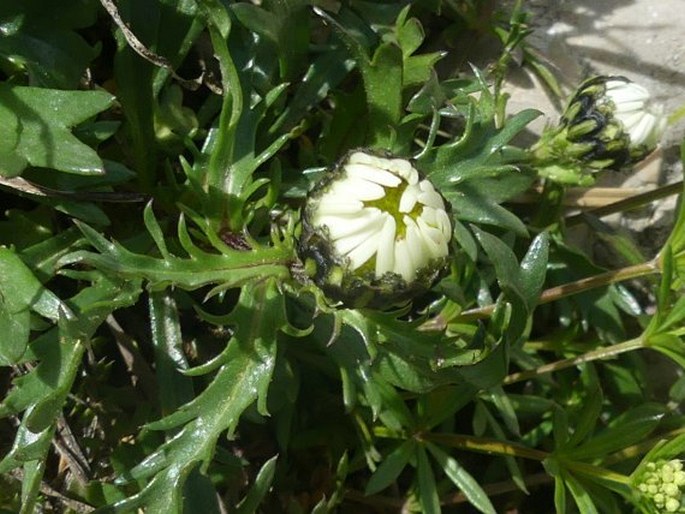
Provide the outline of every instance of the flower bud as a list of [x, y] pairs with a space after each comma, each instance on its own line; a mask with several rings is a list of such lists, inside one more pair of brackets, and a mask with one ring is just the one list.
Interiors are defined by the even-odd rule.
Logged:
[[584, 82], [572, 97], [561, 118], [559, 126], [545, 131], [540, 140], [532, 149], [534, 156], [538, 162], [541, 175], [566, 183], [588, 183], [593, 179], [583, 180], [585, 170], [618, 169], [641, 160], [655, 149], [666, 127], [667, 119], [663, 114], [662, 106], [652, 102], [649, 92], [643, 87], [624, 77], [616, 76], [597, 76]]
[[641, 494], [642, 500], [650, 505], [650, 512], [654, 511], [660, 513], [685, 513], [685, 473], [682, 462], [676, 459], [668, 461], [649, 462], [634, 482], [636, 488]]
[[352, 307], [385, 308], [407, 300], [426, 291], [440, 275], [446, 264], [452, 231], [452, 227], [444, 199], [427, 179], [422, 179], [410, 160], [378, 156], [358, 149], [346, 155], [309, 194], [302, 215], [302, 232], [298, 246], [298, 252], [308, 273], [329, 298]]

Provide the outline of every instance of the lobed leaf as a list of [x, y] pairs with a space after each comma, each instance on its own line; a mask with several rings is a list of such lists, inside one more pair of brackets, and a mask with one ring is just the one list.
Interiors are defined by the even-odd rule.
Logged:
[[29, 165], [80, 174], [104, 174], [104, 166], [102, 160], [93, 149], [79, 141], [70, 131], [71, 128], [111, 106], [114, 97], [103, 91], [67, 91], [0, 84], [0, 125], [14, 128], [10, 144], [3, 141], [3, 151], [0, 157], [0, 174], [4, 176], [17, 176]]

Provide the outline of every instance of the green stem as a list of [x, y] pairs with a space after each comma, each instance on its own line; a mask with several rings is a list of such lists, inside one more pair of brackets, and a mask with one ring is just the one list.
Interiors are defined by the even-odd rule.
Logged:
[[448, 447], [490, 455], [518, 457], [542, 462], [550, 456], [549, 453], [531, 448], [518, 444], [499, 440], [493, 438], [479, 437], [468, 435], [437, 433], [421, 433], [420, 439], [441, 444]]
[[526, 370], [514, 373], [509, 375], [503, 380], [503, 384], [510, 384], [534, 378], [540, 375], [564, 369], [588, 362], [610, 358], [627, 352], [643, 348], [645, 345], [642, 337], [638, 337], [612, 346], [599, 348], [576, 357], [562, 360], [547, 364], [534, 369]]
[[[558, 286], [553, 287], [543, 291], [539, 298], [538, 304], [543, 304], [552, 302], [579, 293], [596, 288], [661, 272], [658, 257], [647, 262], [610, 271]], [[495, 309], [495, 304], [464, 311], [456, 318], [460, 321], [466, 321], [485, 318], [491, 315]]]
[[572, 461], [566, 461], [565, 459], [564, 463], [568, 469], [584, 475], [587, 477], [592, 477], [597, 479], [600, 481], [610, 481], [616, 483], [628, 485], [630, 484], [630, 477], [610, 470], [605, 468], [596, 466], [582, 462]]

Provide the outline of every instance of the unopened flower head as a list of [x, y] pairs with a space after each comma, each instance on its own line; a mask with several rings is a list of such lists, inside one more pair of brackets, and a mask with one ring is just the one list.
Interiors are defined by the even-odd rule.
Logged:
[[587, 81], [579, 88], [562, 117], [562, 125], [568, 126], [570, 139], [579, 142], [587, 142], [593, 145], [587, 156], [599, 160], [612, 159], [610, 167], [620, 167], [629, 163], [639, 161], [655, 148], [665, 129], [667, 121], [661, 105], [653, 103], [648, 90], [624, 77], [612, 77], [600, 76]]
[[648, 90], [624, 77], [616, 76], [597, 76], [584, 82], [572, 97], [561, 118], [559, 126], [545, 131], [533, 150], [535, 157], [546, 164], [542, 169], [542, 175], [568, 182], [574, 182], [573, 174], [563, 174], [563, 168], [571, 169], [577, 174], [576, 181], [582, 183], [583, 170], [618, 169], [640, 161], [655, 149], [666, 127], [667, 121], [661, 105], [654, 103]]
[[638, 476], [635, 485], [643, 502], [649, 511], [660, 514], [673, 513], [685, 514], [685, 471], [682, 461], [674, 459], [667, 461], [649, 462], [642, 473]]
[[303, 213], [303, 231], [299, 246], [299, 253], [317, 283], [331, 298], [352, 306], [386, 307], [425, 291], [438, 276], [444, 267], [449, 250], [452, 228], [444, 200], [427, 179], [422, 179], [410, 161], [398, 158], [381, 157], [364, 151], [353, 151], [347, 155], [311, 193]]

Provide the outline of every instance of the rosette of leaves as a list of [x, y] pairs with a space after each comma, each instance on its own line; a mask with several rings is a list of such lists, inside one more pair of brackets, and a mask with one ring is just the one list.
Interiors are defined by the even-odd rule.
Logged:
[[[111, 512], [220, 512], [227, 505], [239, 512], [328, 512], [368, 502], [436, 514], [458, 492], [481, 512], [496, 511], [486, 486], [493, 480], [512, 480], [525, 490], [524, 467], [513, 457], [544, 459], [551, 444], [549, 413], [568, 410], [592, 397], [568, 446], [574, 452], [582, 442], [587, 460], [643, 439], [661, 418], [641, 409], [602, 440], [605, 453], [596, 452], [593, 422], [617, 415], [584, 379], [532, 380], [512, 394], [505, 379], [511, 361], [533, 374], [557, 348], [529, 351], [527, 344], [547, 270], [550, 239], [545, 232], [532, 237], [524, 221], [503, 204], [536, 180], [523, 166], [529, 153], [509, 143], [539, 112], [527, 110], [505, 119], [504, 97], [491, 89], [492, 78], [475, 69], [458, 80], [441, 80], [433, 67], [445, 52], [422, 52], [442, 45], [450, 30], [425, 28], [413, 14], [450, 24], [462, 20], [457, 9], [396, 2], [320, 2], [315, 10], [303, 2], [143, 1], [118, 3], [123, 23], [108, 22], [104, 10], [90, 28], [86, 18], [54, 25], [61, 45], [108, 23], [116, 37], [87, 75], [80, 64], [91, 52], [80, 52], [67, 81], [35, 83], [37, 71], [59, 79], [47, 55], [14, 57], [48, 22], [22, 24], [23, 2], [10, 2], [12, 48], [0, 42], [3, 72], [12, 78], [0, 88], [0, 117], [13, 135], [0, 141], [3, 193], [10, 201], [1, 229], [0, 282], [1, 363], [10, 375], [0, 414], [15, 421], [1, 426], [10, 441], [0, 464], [10, 486], [0, 492], [27, 514], [41, 501]], [[385, 283], [402, 290], [401, 306], [375, 310], [365, 292], [332, 310], [316, 286], [298, 281], [300, 258], [314, 260], [312, 275], [325, 292], [338, 268], [370, 275], [382, 284], [369, 296], [386, 298]], [[341, 191], [355, 194], [337, 205], [369, 210], [379, 237], [357, 238], [326, 210]], [[82, 74], [87, 87], [109, 86], [113, 93], [51, 90], [40, 86], [69, 87]], [[177, 88], [178, 76], [200, 70], [205, 81], [198, 89]], [[61, 452], [63, 438], [77, 454], [63, 453], [66, 476], [53, 465], [52, 445]], [[362, 166], [368, 199], [347, 182]], [[309, 234], [298, 246], [296, 218], [302, 207]], [[58, 18], [62, 4], [37, 0], [31, 4]], [[557, 414], [559, 440], [564, 442], [569, 420]], [[487, 317], [472, 317], [467, 310], [491, 307]], [[318, 188], [320, 167], [335, 169]], [[577, 349], [571, 345], [557, 349], [562, 356]], [[469, 458], [474, 448], [490, 457]], [[559, 263], [562, 244], [553, 241]]]

